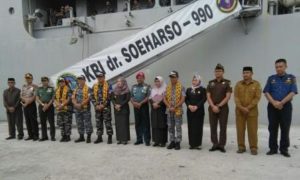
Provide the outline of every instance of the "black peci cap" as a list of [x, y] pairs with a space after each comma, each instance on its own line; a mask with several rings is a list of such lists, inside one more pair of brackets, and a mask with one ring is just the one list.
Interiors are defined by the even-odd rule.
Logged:
[[15, 78], [8, 78], [8, 81], [13, 82], [15, 82]]
[[244, 68], [243, 66], [243, 71], [248, 71], [253, 72], [253, 68], [250, 66], [245, 66]]

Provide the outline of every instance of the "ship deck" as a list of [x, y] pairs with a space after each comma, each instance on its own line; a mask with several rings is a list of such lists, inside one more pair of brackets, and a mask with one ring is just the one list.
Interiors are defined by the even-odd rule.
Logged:
[[[105, 143], [96, 145], [83, 143], [77, 145], [73, 142], [65, 143], [46, 141], [48, 142], [29, 142], [14, 140], [8, 141], [4, 140], [7, 135], [7, 123], [0, 123], [0, 180], [16, 180], [20, 179], [41, 180], [54, 180], [109, 179], [118, 179], [122, 180], [127, 179], [181, 179], [193, 179], [197, 180], [202, 179], [281, 179], [298, 179], [300, 172], [300, 126], [292, 127], [291, 132], [291, 146], [290, 151], [292, 158], [284, 158], [282, 155], [266, 156], [268, 137], [267, 127], [261, 126], [259, 130], [259, 154], [255, 156], [250, 155], [249, 151], [244, 154], [236, 154], [236, 134], [235, 127], [231, 125], [228, 128], [228, 138], [227, 153], [213, 152], [208, 151], [211, 145], [209, 139], [210, 134], [208, 125], [205, 125], [204, 132], [203, 146], [202, 150], [188, 150], [187, 129], [186, 124], [183, 125], [183, 137], [182, 150], [178, 151], [163, 148], [147, 147], [143, 145], [135, 146], [133, 144], [135, 138], [134, 134], [134, 126], [131, 126], [132, 139], [131, 143], [125, 146], [116, 144], [108, 145]], [[72, 142], [77, 136], [77, 131], [73, 128]], [[92, 140], [96, 139], [95, 134]]]

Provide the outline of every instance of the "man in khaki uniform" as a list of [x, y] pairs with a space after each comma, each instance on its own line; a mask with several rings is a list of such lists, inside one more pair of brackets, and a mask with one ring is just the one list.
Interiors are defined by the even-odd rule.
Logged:
[[236, 106], [236, 123], [237, 133], [238, 149], [237, 153], [243, 153], [246, 151], [245, 140], [245, 131], [247, 126], [249, 144], [252, 155], [257, 155], [257, 140], [258, 118], [258, 109], [257, 105], [261, 97], [261, 87], [258, 81], [252, 80], [253, 72], [252, 67], [243, 67], [243, 80], [239, 81], [236, 85], [234, 90], [234, 94]]
[[[207, 87], [207, 98], [209, 105], [209, 117], [211, 132], [211, 140], [213, 144], [212, 148], [208, 151], [214, 151], [219, 150], [224, 153], [226, 152], [225, 148], [227, 136], [227, 128], [228, 116], [229, 112], [228, 101], [229, 101], [231, 96], [232, 90], [230, 83], [230, 81], [224, 78], [224, 67], [220, 64], [218, 64], [215, 69], [215, 79], [210, 81]], [[218, 124], [220, 124], [220, 130], [219, 139], [218, 137]]]

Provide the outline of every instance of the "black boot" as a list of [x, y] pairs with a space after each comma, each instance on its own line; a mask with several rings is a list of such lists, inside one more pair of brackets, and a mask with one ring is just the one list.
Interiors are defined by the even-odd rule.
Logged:
[[107, 144], [112, 144], [112, 135], [109, 135], [108, 138]]
[[97, 144], [103, 142], [102, 136], [100, 134], [97, 139], [94, 143], [95, 144]]
[[65, 142], [68, 142], [72, 139], [70, 139], [70, 135], [67, 135], [66, 138]]
[[86, 143], [91, 143], [91, 134], [88, 134], [87, 137]]
[[175, 148], [175, 142], [173, 141], [168, 145], [167, 149], [171, 149]]
[[80, 134], [80, 137], [78, 139], [74, 141], [75, 143], [84, 142], [85, 141], [84, 136], [83, 134]]
[[60, 141], [61, 142], [65, 142], [66, 141], [66, 137], [67, 136], [63, 135]]
[[180, 144], [178, 141], [176, 144], [175, 142], [175, 150], [180, 150], [181, 149]]

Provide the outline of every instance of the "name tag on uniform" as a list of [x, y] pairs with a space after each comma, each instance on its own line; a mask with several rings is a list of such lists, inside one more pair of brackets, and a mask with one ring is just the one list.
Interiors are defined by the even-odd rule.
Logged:
[[292, 82], [291, 78], [289, 78], [285, 81], [287, 84], [291, 84]]

